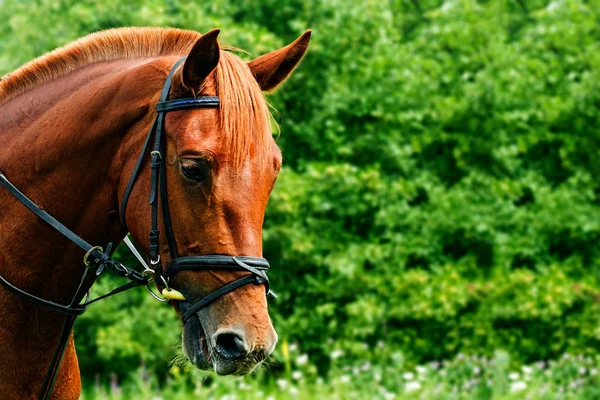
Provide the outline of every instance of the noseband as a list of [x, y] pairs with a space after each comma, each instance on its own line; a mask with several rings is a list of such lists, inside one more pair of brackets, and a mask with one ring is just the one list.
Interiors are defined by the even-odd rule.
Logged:
[[[19, 288], [0, 275], [0, 284], [15, 293], [24, 297], [38, 305], [68, 315], [41, 390], [38, 399], [47, 400], [51, 395], [55, 379], [67, 346], [76, 317], [84, 312], [90, 304], [133, 287], [144, 285], [148, 288], [152, 280], [164, 288], [162, 292], [166, 298], [160, 298], [149, 289], [155, 298], [161, 301], [176, 300], [186, 300], [185, 296], [169, 287], [169, 280], [179, 272], [194, 270], [206, 271], [211, 270], [244, 271], [250, 273], [223, 286], [192, 304], [184, 303], [182, 318], [184, 322], [200, 310], [227, 293], [249, 284], [264, 284], [267, 294], [275, 295], [269, 288], [269, 281], [266, 273], [270, 267], [267, 260], [259, 257], [219, 255], [179, 256], [172, 226], [168, 203], [165, 157], [166, 153], [166, 141], [164, 128], [165, 114], [170, 111], [198, 108], [218, 108], [220, 104], [219, 98], [214, 96], [205, 96], [168, 100], [174, 73], [184, 61], [185, 57], [177, 61], [169, 72], [156, 107], [157, 114], [137, 161], [123, 196], [120, 208], [121, 221], [126, 226], [125, 218], [126, 208], [130, 195], [152, 142], [154, 146], [151, 156], [151, 185], [149, 202], [151, 206], [151, 228], [149, 234], [149, 257], [152, 268], [148, 266], [127, 237], [124, 242], [145, 267], [145, 271], [140, 273], [123, 265], [109, 256], [113, 245], [109, 243], [105, 252], [101, 247], [91, 245], [34, 203], [16, 187], [0, 172], [0, 184], [31, 211], [85, 251], [84, 263], [86, 268], [73, 298], [69, 305], [60, 304], [37, 297]], [[92, 275], [99, 276], [105, 269], [109, 269], [131, 281], [96, 299], [89, 300], [89, 289], [85, 289]], [[163, 270], [159, 249], [160, 232], [158, 228], [159, 197], [165, 236], [168, 244], [171, 260]]]

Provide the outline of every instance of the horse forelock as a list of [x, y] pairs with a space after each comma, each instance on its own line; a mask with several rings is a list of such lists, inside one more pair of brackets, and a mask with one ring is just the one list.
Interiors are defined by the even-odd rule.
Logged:
[[271, 124], [272, 119], [268, 105], [259, 86], [247, 65], [237, 56], [228, 52], [221, 52], [220, 61], [216, 70], [216, 90], [221, 102], [220, 113], [220, 119], [223, 138], [231, 155], [232, 162], [239, 167], [245, 161], [251, 158], [260, 163], [267, 163], [268, 155], [272, 148]]

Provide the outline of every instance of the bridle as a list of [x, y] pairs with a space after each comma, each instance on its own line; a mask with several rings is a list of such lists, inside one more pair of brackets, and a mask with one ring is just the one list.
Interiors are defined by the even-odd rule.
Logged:
[[[244, 271], [250, 273], [225, 285], [190, 305], [185, 301], [181, 316], [184, 323], [193, 315], [222, 296], [247, 284], [265, 284], [266, 294], [274, 294], [269, 288], [267, 273], [270, 265], [266, 259], [258, 257], [221, 255], [179, 256], [173, 231], [168, 204], [166, 170], [163, 157], [166, 153], [166, 143], [164, 127], [165, 112], [197, 108], [218, 108], [221, 102], [217, 96], [205, 96], [168, 100], [174, 73], [184, 61], [185, 57], [177, 61], [169, 72], [156, 107], [157, 114], [137, 161], [121, 201], [120, 212], [121, 221], [126, 227], [125, 216], [127, 204], [133, 188], [151, 144], [154, 144], [150, 163], [151, 175], [150, 202], [151, 208], [151, 229], [149, 235], [149, 256], [151, 267], [149, 267], [127, 237], [123, 240], [146, 269], [141, 273], [127, 267], [110, 257], [112, 249], [112, 242], [108, 245], [105, 252], [100, 246], [92, 246], [34, 203], [16, 187], [0, 172], [0, 184], [35, 214], [85, 251], [84, 262], [86, 268], [74, 296], [68, 305], [58, 304], [33, 295], [17, 287], [0, 275], [0, 283], [13, 292], [26, 298], [36, 304], [67, 315], [60, 337], [38, 398], [40, 400], [47, 400], [52, 392], [56, 376], [66, 349], [76, 317], [84, 312], [90, 304], [136, 286], [146, 286], [155, 299], [160, 301], [177, 300], [187, 300], [183, 294], [169, 286], [170, 279], [181, 271], [198, 270], [215, 270]], [[106, 268], [131, 281], [106, 294], [91, 300], [85, 283], [100, 275]], [[165, 236], [169, 247], [171, 261], [163, 270], [159, 250], [159, 241], [160, 233], [158, 227], [159, 197]], [[148, 285], [153, 281], [163, 288], [161, 297], [154, 293]]]

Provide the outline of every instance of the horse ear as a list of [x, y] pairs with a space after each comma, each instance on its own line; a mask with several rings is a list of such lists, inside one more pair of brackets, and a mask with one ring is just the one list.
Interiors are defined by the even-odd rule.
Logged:
[[220, 29], [214, 29], [200, 37], [195, 44], [187, 57], [182, 70], [182, 80], [184, 85], [191, 89], [197, 88], [216, 67], [219, 61], [220, 53], [217, 38], [220, 32]]
[[263, 91], [269, 91], [275, 88], [288, 77], [293, 70], [298, 64], [307, 50], [312, 31], [308, 30], [291, 44], [278, 50], [263, 55], [249, 62], [248, 65], [260, 86]]

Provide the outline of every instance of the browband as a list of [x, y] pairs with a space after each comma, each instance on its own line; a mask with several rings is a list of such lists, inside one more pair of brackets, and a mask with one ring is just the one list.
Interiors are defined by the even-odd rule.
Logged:
[[220, 102], [218, 97], [214, 96], [202, 96], [204, 97], [193, 98], [189, 98], [172, 100], [168, 100], [160, 102], [156, 105], [156, 112], [164, 112], [174, 110], [205, 107], [208, 108], [216, 108], [220, 106]]

